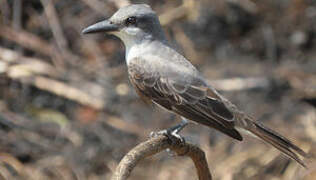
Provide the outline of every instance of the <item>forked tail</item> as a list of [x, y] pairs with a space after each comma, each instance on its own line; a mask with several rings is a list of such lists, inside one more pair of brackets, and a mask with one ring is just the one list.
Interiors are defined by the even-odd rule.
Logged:
[[245, 120], [247, 123], [247, 127], [246, 129], [259, 138], [266, 142], [270, 144], [285, 154], [296, 161], [304, 167], [307, 168], [306, 164], [304, 162], [300, 157], [301, 156], [304, 158], [308, 157], [308, 154], [306, 153], [301, 149], [297, 146], [295, 145], [289, 140], [283, 136], [276, 132], [264, 126], [258, 122], [256, 122], [247, 118]]

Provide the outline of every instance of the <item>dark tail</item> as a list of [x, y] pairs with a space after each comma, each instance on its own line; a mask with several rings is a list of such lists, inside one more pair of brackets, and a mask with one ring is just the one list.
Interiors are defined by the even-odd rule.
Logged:
[[247, 123], [248, 124], [246, 129], [261, 139], [270, 144], [288, 156], [296, 161], [304, 167], [307, 168], [306, 164], [304, 162], [300, 157], [301, 156], [304, 158], [308, 157], [308, 154], [307, 154], [301, 149], [297, 146], [292, 143], [291, 141], [274, 131], [264, 126], [258, 122], [253, 121], [249, 119], [246, 119]]

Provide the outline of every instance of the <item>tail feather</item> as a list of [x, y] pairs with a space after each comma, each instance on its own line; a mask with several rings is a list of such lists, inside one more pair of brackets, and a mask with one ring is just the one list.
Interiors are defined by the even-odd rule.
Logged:
[[278, 133], [264, 126], [258, 122], [253, 121], [248, 119], [246, 119], [248, 124], [246, 129], [261, 139], [270, 144], [288, 156], [296, 161], [301, 165], [306, 168], [307, 168], [306, 164], [305, 163], [300, 157], [301, 156], [305, 158], [308, 156], [305, 152], [295, 145], [289, 140]]

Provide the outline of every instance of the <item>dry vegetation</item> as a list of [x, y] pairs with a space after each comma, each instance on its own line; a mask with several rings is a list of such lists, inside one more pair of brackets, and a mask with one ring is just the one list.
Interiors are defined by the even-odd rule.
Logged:
[[[124, 47], [117, 39], [101, 34], [97, 35], [81, 36], [80, 32], [85, 27], [109, 16], [119, 7], [132, 2], [125, 0], [0, 0], [0, 179], [109, 179], [121, 158], [134, 146], [147, 139], [150, 132], [159, 130], [175, 124], [180, 118], [155, 108], [148, 107], [140, 101], [128, 82], [124, 58]], [[223, 94], [254, 117], [291, 139], [306, 151], [316, 156], [316, 2], [309, 0], [277, 1], [273, 0], [197, 1], [190, 0], [180, 1], [155, 0], [145, 1], [133, 1], [149, 3], [158, 12], [169, 38], [179, 51], [183, 52]], [[191, 125], [182, 132], [187, 141], [197, 145], [204, 150], [214, 179], [276, 179], [293, 180], [300, 179], [309, 180], [316, 179], [316, 164], [312, 157], [309, 161], [309, 170], [304, 169], [269, 146], [247, 136], [243, 142], [237, 142], [211, 129], [197, 125]], [[134, 170], [130, 178], [135, 180], [148, 179], [166, 180], [173, 179], [197, 179], [194, 166], [190, 159], [181, 157], [172, 157], [162, 151], [160, 154], [142, 161]]]

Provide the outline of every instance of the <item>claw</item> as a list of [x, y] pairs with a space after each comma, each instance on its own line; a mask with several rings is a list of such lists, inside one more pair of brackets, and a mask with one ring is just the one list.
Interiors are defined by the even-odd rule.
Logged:
[[[177, 133], [179, 132], [174, 131], [172, 133], [171, 131], [171, 136], [175, 137], [173, 138], [179, 139], [181, 143], [185, 143], [185, 138], [183, 137], [179, 134]], [[172, 139], [171, 137], [170, 139]]]
[[156, 137], [159, 135], [164, 135], [168, 137], [168, 138], [174, 142], [175, 144], [178, 139], [182, 144], [183, 142], [184, 144], [185, 140], [179, 133], [187, 124], [188, 126], [188, 121], [185, 119], [183, 119], [181, 123], [177, 125], [167, 129], [156, 132], [151, 132], [150, 135], [151, 138]]
[[[152, 138], [156, 137], [160, 135], [163, 135], [167, 137], [171, 140], [173, 144], [178, 143], [184, 143], [185, 141], [184, 137], [182, 137], [179, 133], [187, 124], [188, 126], [188, 122], [187, 120], [183, 118], [181, 123], [180, 123], [177, 125], [170, 128], [166, 129], [156, 132], [151, 132], [149, 136]], [[167, 153], [171, 156], [175, 156], [176, 154], [168, 148], [167, 150], [166, 148]]]
[[151, 134], [150, 135], [149, 134], [150, 138], [152, 138], [156, 137], [160, 135], [164, 135], [170, 137], [167, 135], [171, 133], [167, 131], [169, 130], [168, 129], [164, 129], [166, 130], [162, 130], [157, 132], [154, 131], [149, 133]]

